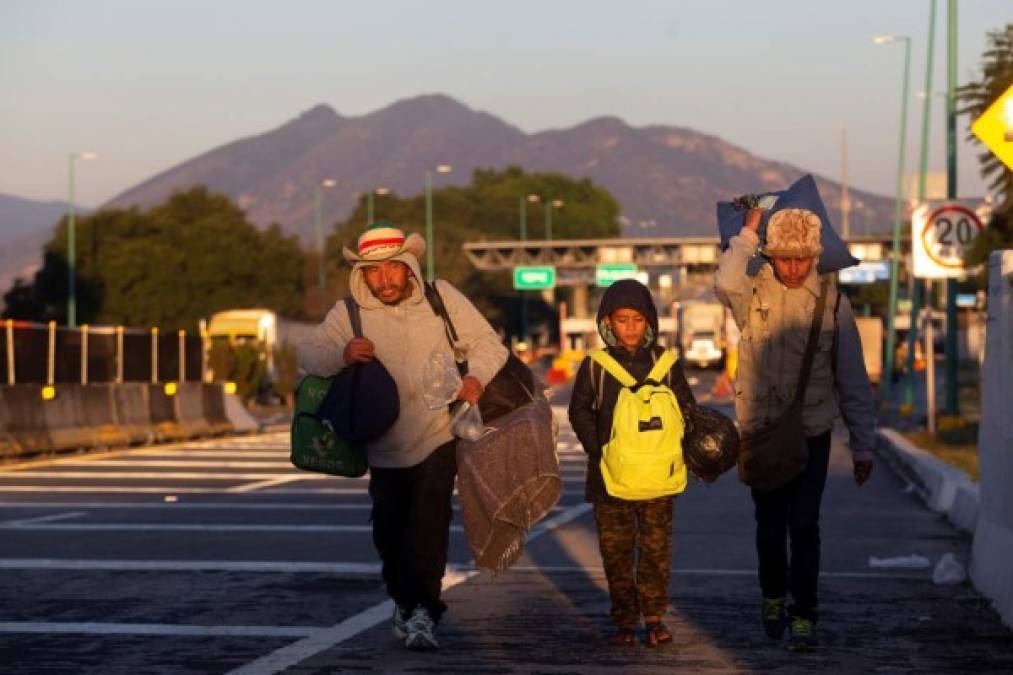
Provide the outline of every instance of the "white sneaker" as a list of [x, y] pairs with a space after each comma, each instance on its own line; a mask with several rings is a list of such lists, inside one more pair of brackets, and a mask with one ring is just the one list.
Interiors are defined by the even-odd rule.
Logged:
[[402, 608], [395, 603], [392, 624], [392, 632], [394, 637], [399, 640], [405, 640], [407, 634], [405, 617], [406, 613]]
[[438, 648], [439, 644], [435, 637], [435, 624], [428, 611], [422, 607], [416, 607], [405, 624], [406, 635], [405, 642], [406, 648], [416, 650], [433, 650]]

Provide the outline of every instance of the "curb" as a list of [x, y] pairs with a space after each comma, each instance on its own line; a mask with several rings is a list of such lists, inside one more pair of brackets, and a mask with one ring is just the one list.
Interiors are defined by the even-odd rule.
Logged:
[[943, 462], [931, 454], [915, 445], [893, 429], [879, 429], [877, 433], [877, 451], [898, 476], [908, 481], [930, 509], [945, 516], [955, 527], [964, 532], [973, 534], [977, 524], [980, 507], [979, 486], [964, 472]]

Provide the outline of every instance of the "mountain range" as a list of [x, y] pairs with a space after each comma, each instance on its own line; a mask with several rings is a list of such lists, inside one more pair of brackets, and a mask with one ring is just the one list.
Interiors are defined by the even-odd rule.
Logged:
[[[106, 203], [105, 207], [151, 206], [165, 199], [172, 191], [200, 184], [228, 195], [244, 208], [252, 222], [262, 226], [275, 222], [310, 243], [314, 219], [314, 184], [329, 177], [338, 185], [324, 192], [324, 213], [328, 222], [347, 217], [361, 193], [383, 186], [405, 196], [423, 192], [425, 171], [443, 163], [454, 167], [450, 175], [434, 175], [434, 186], [467, 183], [474, 168], [501, 168], [515, 164], [529, 171], [553, 171], [590, 179], [610, 190], [620, 203], [624, 233], [631, 236], [715, 235], [715, 202], [744, 193], [783, 189], [807, 171], [802, 168], [758, 157], [717, 137], [676, 126], [632, 127], [616, 117], [598, 117], [573, 127], [529, 134], [488, 113], [474, 110], [445, 95], [424, 95], [395, 102], [389, 106], [359, 117], [344, 117], [327, 105], [318, 105], [277, 128], [220, 146], [171, 168], [127, 190]], [[852, 231], [883, 231], [891, 223], [892, 199], [852, 189]], [[819, 175], [816, 179], [832, 217], [839, 215], [840, 185]]]
[[42, 260], [41, 248], [51, 237], [55, 225], [67, 210], [66, 202], [32, 200], [4, 194], [0, 194], [0, 297], [12, 284], [17, 276], [29, 281]]

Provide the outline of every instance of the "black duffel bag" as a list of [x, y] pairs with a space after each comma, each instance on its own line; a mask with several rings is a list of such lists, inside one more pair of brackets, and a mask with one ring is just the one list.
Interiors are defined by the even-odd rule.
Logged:
[[[385, 367], [377, 358], [347, 366], [334, 376], [327, 392], [315, 414], [340, 438], [354, 444], [367, 443], [379, 439], [395, 422], [399, 415], [399, 397], [396, 383]], [[345, 301], [354, 337], [363, 337], [358, 304], [349, 296]]]

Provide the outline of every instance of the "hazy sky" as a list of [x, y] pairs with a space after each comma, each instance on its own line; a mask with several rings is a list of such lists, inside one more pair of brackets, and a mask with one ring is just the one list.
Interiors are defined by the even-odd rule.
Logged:
[[[528, 131], [568, 127], [595, 116], [616, 115], [635, 125], [668, 124], [714, 134], [767, 158], [784, 160], [831, 177], [839, 177], [841, 129], [848, 131], [851, 184], [892, 195], [897, 162], [903, 46], [873, 46], [874, 34], [907, 34], [913, 38], [907, 167], [916, 168], [922, 103], [914, 95], [924, 87], [929, 0], [797, 0], [513, 1], [497, 3], [456, 0], [361, 2], [217, 0], [89, 0], [85, 1], [3, 0], [0, 6], [0, 192], [38, 199], [65, 199], [69, 151], [98, 151], [100, 159], [78, 167], [78, 201], [94, 206], [157, 172], [228, 141], [271, 129], [318, 103], [328, 103], [342, 115], [359, 115], [421, 93], [443, 92]], [[959, 83], [975, 77], [987, 32], [1013, 20], [1013, 0], [959, 0]], [[974, 146], [960, 142], [960, 193], [983, 193]], [[939, 1], [933, 90], [945, 90], [945, 0]], [[931, 169], [943, 169], [943, 98], [933, 98]]]

